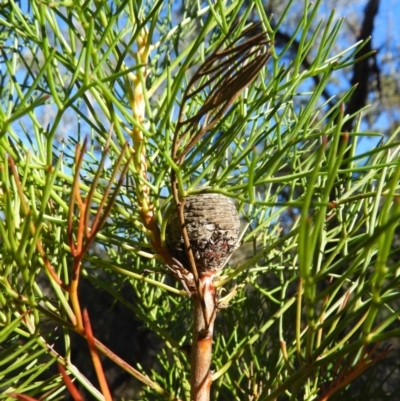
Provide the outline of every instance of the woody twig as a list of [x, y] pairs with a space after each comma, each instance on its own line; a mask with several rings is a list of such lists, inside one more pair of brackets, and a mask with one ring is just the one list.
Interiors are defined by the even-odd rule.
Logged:
[[[244, 89], [254, 81], [270, 56], [266, 34], [261, 30], [259, 24], [255, 24], [240, 34], [231, 43], [227, 44], [230, 38], [235, 35], [236, 25], [234, 25], [209, 58], [197, 70], [190, 81], [184, 93], [172, 145], [172, 159], [179, 168], [184, 164], [185, 157], [205, 135], [217, 125]], [[171, 189], [176, 208], [185, 249], [188, 266], [184, 266], [194, 275], [196, 291], [194, 295], [194, 320], [191, 362], [191, 401], [208, 401], [210, 396], [210, 389], [212, 381], [210, 370], [212, 347], [213, 328], [217, 309], [217, 295], [213, 282], [218, 272], [209, 266], [200, 270], [196, 264], [184, 214], [185, 206], [185, 192], [181, 185], [180, 170], [171, 169]], [[205, 99], [199, 110], [193, 116], [186, 116], [187, 107], [201, 92], [205, 92]]]

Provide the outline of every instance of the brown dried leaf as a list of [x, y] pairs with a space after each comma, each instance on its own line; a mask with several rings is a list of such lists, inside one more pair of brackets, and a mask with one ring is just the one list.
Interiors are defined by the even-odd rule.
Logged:
[[[207, 132], [211, 130], [222, 118], [225, 113], [244, 89], [256, 79], [260, 71], [270, 56], [269, 43], [265, 32], [259, 32], [261, 24], [254, 24], [244, 31], [222, 51], [221, 48], [234, 34], [237, 25], [233, 26], [230, 31], [213, 53], [199, 68], [190, 81], [184, 94], [180, 110], [179, 118], [175, 133], [172, 154], [173, 159], [180, 164], [185, 156], [203, 136]], [[186, 106], [202, 91], [206, 91], [207, 95], [204, 102], [196, 114], [186, 118], [184, 115]]]

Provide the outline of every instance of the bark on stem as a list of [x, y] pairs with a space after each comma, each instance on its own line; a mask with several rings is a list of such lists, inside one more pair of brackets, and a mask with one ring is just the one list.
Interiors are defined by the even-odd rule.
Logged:
[[213, 281], [216, 273], [202, 273], [199, 278], [199, 292], [193, 296], [194, 304], [194, 318], [193, 337], [191, 355], [191, 401], [210, 401], [210, 390], [212, 382], [210, 371], [214, 322], [216, 315], [216, 307], [215, 303], [216, 297]]

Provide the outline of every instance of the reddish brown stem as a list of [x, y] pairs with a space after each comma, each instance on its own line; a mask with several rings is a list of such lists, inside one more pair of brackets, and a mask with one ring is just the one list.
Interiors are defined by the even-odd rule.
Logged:
[[194, 319], [193, 336], [191, 356], [191, 401], [210, 401], [210, 390], [212, 382], [210, 371], [214, 322], [216, 315], [216, 306], [215, 301], [216, 299], [215, 288], [213, 284], [214, 274], [202, 273], [199, 278], [199, 286], [202, 290], [193, 296], [194, 302]]
[[15, 393], [9, 393], [7, 394], [10, 398], [11, 397], [15, 398], [21, 401], [40, 401], [37, 399], [23, 394]]
[[95, 343], [95, 340], [93, 334], [89, 317], [87, 310], [85, 309], [83, 312], [83, 316], [84, 326], [86, 337], [89, 347], [93, 363], [96, 373], [105, 401], [112, 401], [111, 394], [107, 383], [105, 375]]
[[64, 367], [60, 364], [59, 363], [58, 368], [60, 373], [61, 373], [64, 383], [66, 386], [71, 396], [74, 400], [75, 401], [83, 401], [83, 398], [79, 392], [79, 391], [70, 378], [66, 372]]

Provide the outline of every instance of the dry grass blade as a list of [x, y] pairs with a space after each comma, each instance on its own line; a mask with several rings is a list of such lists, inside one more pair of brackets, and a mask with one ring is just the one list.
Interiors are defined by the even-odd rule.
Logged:
[[[224, 49], [220, 50], [233, 34], [238, 25], [235, 25], [209, 58], [200, 66], [190, 81], [184, 94], [180, 110], [179, 118], [174, 137], [172, 156], [175, 161], [181, 163], [186, 155], [203, 136], [206, 132], [210, 130], [220, 121], [224, 114], [244, 89], [252, 83], [270, 56], [266, 33], [260, 30], [260, 24], [254, 24], [242, 33]], [[199, 110], [192, 116], [185, 118], [185, 110], [188, 103], [195, 99], [197, 95], [204, 91], [206, 92], [206, 98]]]

